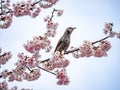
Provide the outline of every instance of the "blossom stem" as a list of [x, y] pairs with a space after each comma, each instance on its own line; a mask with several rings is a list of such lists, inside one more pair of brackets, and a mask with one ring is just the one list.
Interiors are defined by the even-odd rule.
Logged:
[[46, 59], [40, 62], [41, 63], [42, 63], [46, 62], [50, 60], [50, 58]]
[[45, 69], [39, 66], [37, 67], [41, 69], [54, 75], [56, 75], [56, 74]]
[[32, 71], [29, 67], [25, 67], [31, 72]]
[[44, 0], [40, 0], [31, 5], [32, 6], [33, 6], [37, 4], [42, 1]]
[[56, 11], [58, 11], [54, 8], [52, 12], [52, 14], [50, 18], [50, 21], [52, 21], [52, 19], [54, 16], [54, 12]]

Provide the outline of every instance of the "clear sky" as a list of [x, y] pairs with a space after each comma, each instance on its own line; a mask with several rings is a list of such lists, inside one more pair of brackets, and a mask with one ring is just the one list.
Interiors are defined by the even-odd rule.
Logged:
[[[42, 35], [45, 31], [45, 23], [43, 23], [43, 17], [50, 14], [53, 9], [54, 8], [63, 9], [64, 11], [63, 15], [59, 18], [55, 18], [55, 19], [59, 24], [58, 32], [56, 37], [52, 39], [52, 44], [54, 48], [58, 40], [64, 32], [65, 28], [69, 26], [74, 26], [78, 28], [72, 33], [71, 40], [71, 46], [80, 46], [84, 40], [96, 41], [104, 37], [103, 31], [104, 23], [107, 22], [113, 22], [114, 25], [113, 28], [114, 31], [120, 31], [120, 0], [59, 0], [59, 2], [51, 8], [50, 9], [42, 10], [40, 14], [37, 18], [33, 19], [27, 16], [28, 17], [21, 17], [19, 18], [13, 17], [13, 22], [11, 26], [7, 29], [5, 30], [1, 30], [0, 28], [0, 45], [3, 49], [3, 51], [11, 51], [13, 55], [12, 59], [8, 60], [10, 61], [0, 69], [0, 73], [3, 69], [10, 69], [14, 68], [14, 63], [18, 60], [17, 55], [20, 52], [24, 52], [28, 54], [23, 47], [23, 45], [27, 40], [31, 40], [33, 36], [35, 36]], [[113, 38], [108, 40], [112, 43], [112, 47], [108, 52], [108, 57], [96, 58], [92, 57], [88, 58], [84, 58], [76, 59], [71, 56], [73, 55], [69, 55], [65, 57], [70, 60], [70, 64], [67, 68], [67, 72], [71, 82], [68, 86], [60, 86], [56, 85], [57, 80], [56, 77], [50, 74], [43, 71], [41, 71], [42, 76], [37, 80], [32, 82], [22, 81], [24, 82], [13, 82], [9, 83], [10, 87], [16, 85], [19, 87], [32, 88], [35, 90], [120, 90], [120, 57], [119, 53], [120, 49], [120, 42], [117, 38]], [[52, 54], [54, 49], [53, 49], [51, 53], [47, 56], [43, 54], [43, 58], [47, 58]], [[13, 0], [11, 1], [16, 3], [16, 2], [21, 0]]]

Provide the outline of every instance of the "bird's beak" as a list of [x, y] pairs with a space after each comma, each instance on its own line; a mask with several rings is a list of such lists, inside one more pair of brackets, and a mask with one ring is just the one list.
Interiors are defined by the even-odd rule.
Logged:
[[75, 27], [71, 28], [73, 29], [69, 29], [69, 32], [71, 32], [75, 29], [77, 28]]
[[73, 30], [77, 28], [75, 27], [72, 28]]
[[74, 27], [73, 30], [77, 28], [75, 27]]

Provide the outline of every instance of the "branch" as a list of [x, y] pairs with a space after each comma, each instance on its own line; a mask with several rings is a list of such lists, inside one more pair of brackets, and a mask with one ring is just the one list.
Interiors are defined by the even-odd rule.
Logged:
[[37, 67], [41, 69], [54, 75], [56, 75], [56, 74], [45, 69], [39, 66]]
[[50, 21], [52, 21], [52, 19], [54, 16], [54, 12], [56, 11], [58, 11], [54, 8], [52, 12], [52, 14], [50, 18]]
[[0, 75], [0, 78], [2, 78], [2, 75]]
[[36, 2], [31, 5], [32, 6], [34, 6], [40, 2], [44, 0], [40, 0]]
[[[108, 39], [109, 37], [110, 36], [106, 36], [106, 37], [101, 39], [94, 42], [92, 42], [92, 45], [102, 41]], [[68, 54], [79, 50], [79, 48], [74, 48], [76, 49], [66, 51], [64, 54]], [[50, 60], [50, 58], [46, 59], [40, 62], [41, 63], [42, 63], [46, 62]]]
[[49, 58], [47, 59], [46, 59], [42, 61], [39, 62], [42, 63], [46, 62], [50, 60], [50, 58]]
[[93, 44], [92, 45], [102, 41], [110, 37], [108, 36], [104, 38], [96, 41], [91, 43]]
[[77, 49], [70, 50], [65, 52], [65, 54], [68, 54], [79, 50], [79, 48], [75, 48]]

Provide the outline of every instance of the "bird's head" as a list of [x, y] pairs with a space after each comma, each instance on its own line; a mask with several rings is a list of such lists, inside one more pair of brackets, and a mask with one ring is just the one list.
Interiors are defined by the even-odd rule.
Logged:
[[76, 30], [76, 27], [69, 27], [66, 29], [66, 33], [71, 34], [72, 33], [75, 28]]

